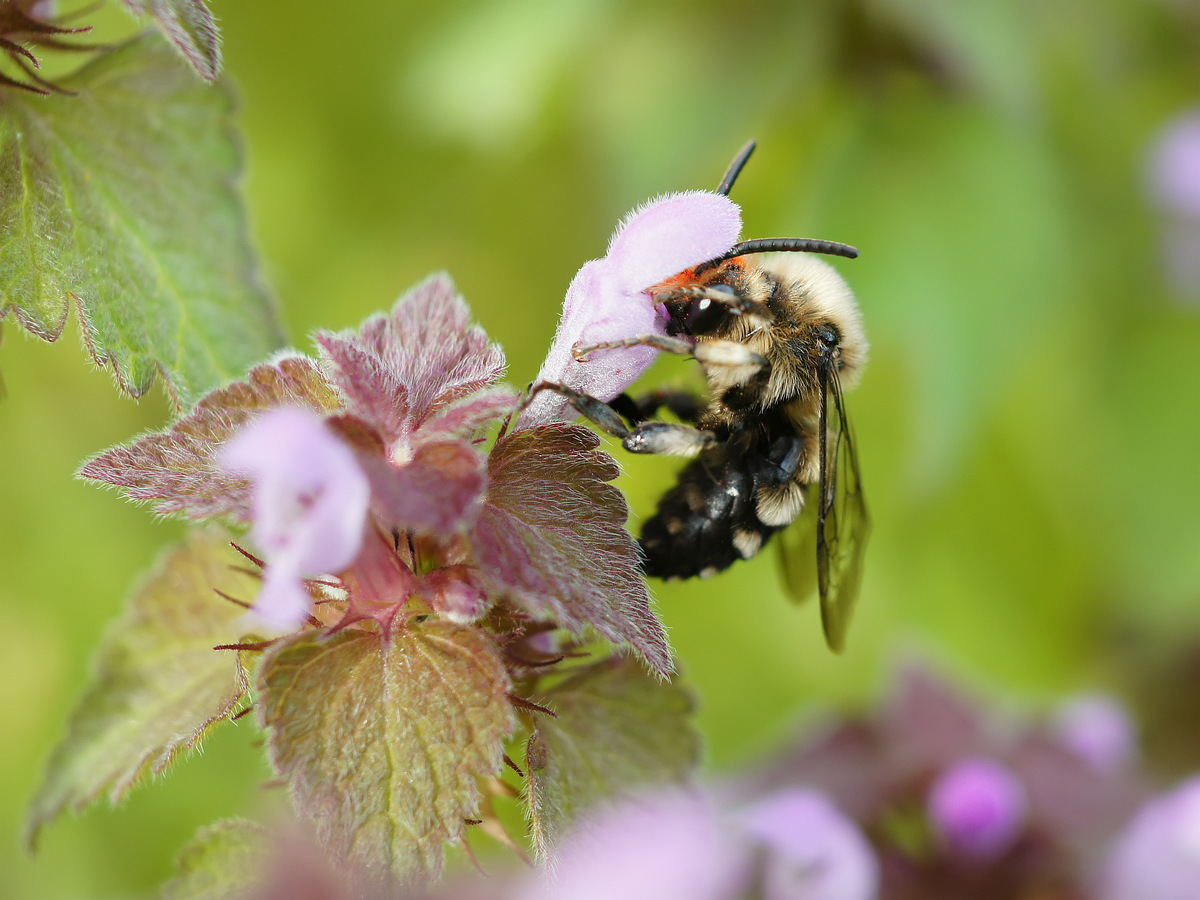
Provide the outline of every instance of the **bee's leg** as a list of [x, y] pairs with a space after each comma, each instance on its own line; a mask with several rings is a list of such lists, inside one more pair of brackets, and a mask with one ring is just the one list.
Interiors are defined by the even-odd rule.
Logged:
[[699, 363], [711, 384], [729, 387], [737, 386], [741, 387], [764, 384], [770, 376], [772, 367], [768, 359], [754, 352], [738, 341], [724, 340], [709, 340], [698, 343], [692, 354]]
[[576, 362], [584, 362], [591, 353], [601, 350], [626, 349], [638, 346], [649, 346], [664, 351], [686, 356], [693, 354], [693, 344], [687, 340], [660, 334], [643, 334], [624, 339], [604, 342], [588, 345], [575, 344], [572, 348], [572, 355]]
[[531, 386], [525, 405], [542, 390], [551, 390], [565, 397], [578, 412], [603, 431], [621, 440], [625, 449], [631, 452], [684, 456], [694, 456], [707, 447], [713, 446], [718, 441], [714, 434], [691, 426], [654, 421], [643, 422], [631, 428], [627, 427], [616, 410], [607, 403], [558, 383], [543, 381]]
[[647, 334], [616, 341], [572, 347], [572, 355], [576, 361], [585, 361], [591, 353], [601, 350], [623, 349], [638, 346], [650, 346], [668, 352], [690, 356], [699, 361], [707, 377], [718, 370], [723, 383], [744, 385], [762, 381], [770, 376], [771, 366], [769, 360], [751, 350], [739, 341], [717, 339], [701, 341], [695, 344], [683, 339], [657, 334]]
[[654, 417], [659, 410], [664, 407], [685, 423], [695, 424], [708, 403], [694, 392], [676, 389], [658, 389], [635, 398], [627, 394], [621, 394], [610, 403], [611, 407], [634, 426]]
[[526, 397], [522, 404], [522, 410], [527, 407], [536, 395], [545, 389], [559, 394], [568, 400], [577, 412], [605, 432], [619, 439], [624, 439], [630, 434], [630, 430], [614, 408], [595, 397], [576, 391], [565, 385], [556, 382], [540, 381], [530, 387]]

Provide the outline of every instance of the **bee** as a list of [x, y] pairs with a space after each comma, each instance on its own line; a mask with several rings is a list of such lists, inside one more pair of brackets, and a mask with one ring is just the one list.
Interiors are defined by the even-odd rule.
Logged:
[[[802, 601], [818, 589], [826, 643], [840, 652], [859, 586], [869, 524], [857, 455], [842, 392], [857, 383], [869, 349], [853, 294], [841, 276], [814, 253], [856, 258], [856, 248], [830, 241], [787, 238], [743, 241], [719, 257], [702, 262], [646, 289], [667, 316], [665, 332], [575, 348], [577, 361], [599, 351], [645, 345], [697, 359], [707, 380], [707, 398], [682, 390], [659, 389], [636, 398], [624, 393], [608, 404], [559, 384], [540, 382], [532, 390], [556, 390], [593, 423], [621, 440], [627, 451], [692, 457], [643, 527], [639, 541], [645, 574], [666, 579], [706, 578], [758, 553], [776, 533], [797, 522], [781, 539], [783, 576], [789, 592]], [[736, 156], [716, 192], [726, 196], [755, 147], [751, 141]], [[656, 418], [664, 408], [673, 414], [678, 424]]]

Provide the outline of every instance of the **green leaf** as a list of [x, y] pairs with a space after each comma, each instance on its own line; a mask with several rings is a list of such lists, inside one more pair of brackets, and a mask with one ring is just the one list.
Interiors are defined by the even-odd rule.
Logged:
[[96, 363], [110, 369], [123, 389], [136, 397], [147, 391], [159, 372], [175, 403], [182, 409], [213, 387], [238, 376], [279, 345], [281, 338], [273, 309], [258, 278], [236, 183], [242, 164], [231, 126], [232, 101], [228, 92], [199, 83], [160, 38], [143, 37], [99, 58], [60, 84], [79, 95], [28, 96], [18, 91], [5, 92], [0, 109], [0, 319], [11, 314], [30, 332], [51, 342], [61, 335], [73, 297], [86, 343]]
[[161, 773], [182, 751], [195, 747], [213, 724], [230, 716], [248, 689], [246, 673], [235, 652], [213, 650], [214, 645], [235, 640], [244, 608], [218, 595], [216, 591], [250, 602], [258, 590], [258, 580], [231, 566], [242, 559], [218, 536], [198, 534], [188, 543], [172, 549], [133, 597], [130, 609], [101, 646], [94, 681], [70, 718], [66, 736], [53, 753], [28, 815], [27, 840], [33, 847], [41, 828], [68, 807], [79, 811], [107, 790], [111, 802], [117, 802], [144, 773]]
[[221, 49], [219, 33], [211, 13], [202, 0], [123, 0], [125, 6], [138, 15], [150, 12], [156, 19], [162, 31], [200, 76], [209, 81], [215, 78], [221, 66]]
[[544, 702], [558, 718], [539, 717], [527, 744], [528, 786], [528, 816], [536, 851], [543, 860], [551, 859], [556, 843], [587, 809], [657, 786], [686, 782], [700, 761], [701, 741], [693, 722], [694, 702], [691, 694], [677, 681], [658, 680], [632, 659], [616, 655], [580, 671], [545, 695]]
[[270, 732], [269, 749], [274, 766], [289, 783], [298, 812], [315, 821], [321, 842], [358, 877], [373, 881], [420, 883], [436, 877], [442, 867], [443, 842], [457, 842], [481, 800], [476, 778], [496, 774], [502, 762], [502, 742], [516, 725], [508, 696], [509, 680], [491, 635], [443, 621], [430, 621], [394, 631], [388, 639], [375, 632], [348, 629], [325, 638], [309, 630], [284, 640], [265, 656], [259, 674], [259, 719]]
[[204, 900], [217, 897], [228, 899], [250, 897], [261, 886], [272, 847], [270, 836], [264, 828], [252, 822], [238, 819], [219, 822], [201, 829], [179, 855], [175, 863], [179, 874], [162, 887], [162, 900]]

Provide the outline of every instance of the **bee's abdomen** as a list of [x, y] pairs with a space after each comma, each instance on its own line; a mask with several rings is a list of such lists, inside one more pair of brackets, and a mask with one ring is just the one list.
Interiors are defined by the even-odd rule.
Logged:
[[655, 516], [645, 522], [640, 540], [645, 574], [666, 579], [711, 575], [730, 567], [737, 560], [753, 557], [786, 522], [763, 522], [759, 501], [764, 490], [768, 493], [791, 481], [802, 446], [801, 435], [788, 433], [761, 447], [736, 442], [706, 451], [681, 470], [678, 483], [661, 498]]

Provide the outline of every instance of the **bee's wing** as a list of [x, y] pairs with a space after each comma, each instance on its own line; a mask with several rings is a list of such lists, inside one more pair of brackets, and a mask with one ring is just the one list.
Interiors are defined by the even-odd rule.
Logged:
[[817, 556], [817, 514], [819, 505], [817, 501], [818, 485], [806, 486], [804, 507], [799, 517], [777, 535], [777, 556], [783, 583], [790, 597], [798, 603], [807, 602], [818, 590]]
[[816, 508], [816, 565], [823, 625], [827, 642], [834, 651], [841, 651], [860, 585], [864, 551], [870, 528], [870, 522], [864, 499], [858, 460], [837, 374], [831, 367], [822, 371], [820, 415], [820, 476], [816, 495], [810, 489], [808, 498]]

